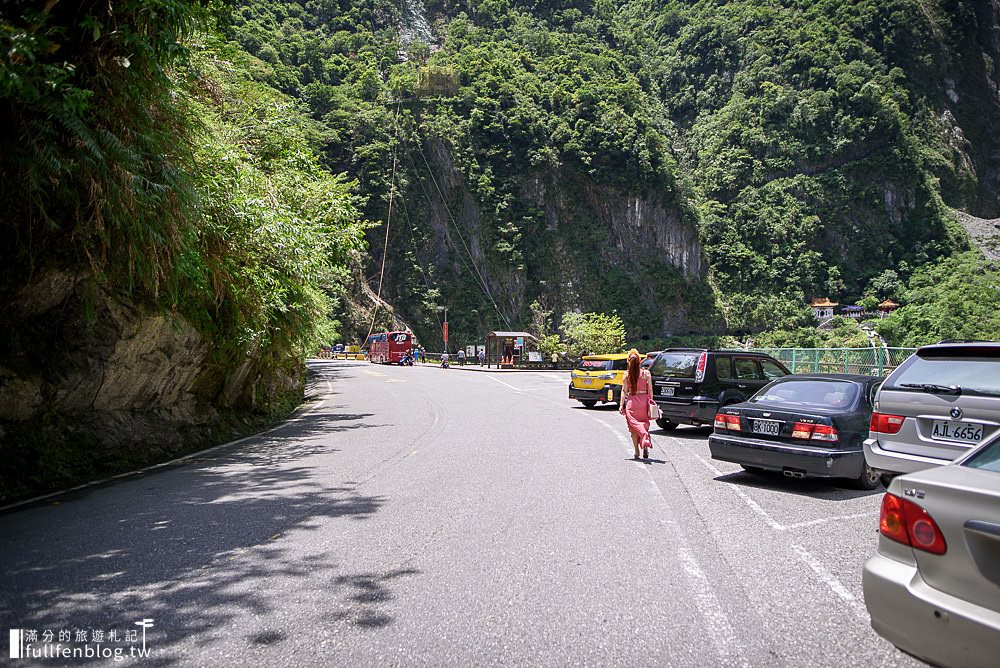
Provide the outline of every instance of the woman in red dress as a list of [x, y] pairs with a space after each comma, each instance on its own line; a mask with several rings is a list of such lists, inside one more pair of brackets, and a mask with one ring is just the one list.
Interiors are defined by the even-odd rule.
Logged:
[[650, 418], [650, 406], [653, 402], [652, 397], [652, 383], [649, 371], [640, 367], [640, 356], [637, 350], [633, 348], [628, 353], [628, 369], [624, 378], [621, 396], [620, 412], [625, 416], [634, 446], [634, 459], [639, 459], [641, 447], [643, 458], [648, 458], [648, 454], [651, 443], [649, 432]]

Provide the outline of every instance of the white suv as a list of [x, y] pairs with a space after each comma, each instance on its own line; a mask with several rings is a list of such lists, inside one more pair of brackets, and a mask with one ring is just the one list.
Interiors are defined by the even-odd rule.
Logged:
[[890, 473], [908, 473], [935, 466], [949, 463], [973, 447], [1000, 438], [1000, 342], [946, 342], [921, 348], [890, 375], [878, 391], [871, 420], [869, 437], [864, 443], [865, 458], [871, 468]]

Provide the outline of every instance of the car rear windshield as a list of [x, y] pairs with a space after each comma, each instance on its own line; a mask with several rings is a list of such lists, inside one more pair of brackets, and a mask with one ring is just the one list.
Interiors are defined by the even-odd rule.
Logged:
[[992, 471], [1000, 473], [1000, 441], [996, 441], [968, 459], [963, 465], [968, 467]]
[[992, 348], [974, 348], [962, 351], [935, 349], [918, 352], [908, 364], [890, 378], [891, 385], [886, 385], [888, 389], [920, 392], [920, 385], [937, 386], [959, 386], [963, 393], [985, 395], [1000, 396], [1000, 349]]
[[841, 381], [811, 380], [783, 380], [768, 385], [750, 399], [750, 403], [763, 403], [790, 406], [803, 406], [825, 408], [845, 408], [853, 405], [859, 393], [859, 386], [853, 383]]
[[582, 360], [580, 364], [576, 368], [577, 370], [584, 371], [589, 371], [612, 370], [612, 360]]
[[650, 369], [651, 375], [661, 377], [686, 378], [693, 378], [695, 375], [695, 368], [699, 357], [699, 353], [689, 353], [663, 352], [658, 356]]

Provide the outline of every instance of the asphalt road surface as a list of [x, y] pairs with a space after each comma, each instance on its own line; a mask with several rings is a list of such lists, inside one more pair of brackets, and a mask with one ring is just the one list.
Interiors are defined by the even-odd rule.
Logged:
[[[862, 564], [874, 552], [881, 491], [862, 492], [819, 481], [753, 476], [709, 457], [706, 429], [654, 432], [651, 460], [635, 463], [624, 421], [612, 406], [588, 410], [567, 399], [568, 373], [486, 373], [429, 367], [382, 367], [359, 362], [315, 361], [309, 401], [295, 418], [264, 434], [202, 454], [188, 461], [0, 515], [0, 628], [71, 633], [70, 648], [82, 630], [92, 644], [96, 631], [139, 629], [134, 622], [153, 619], [146, 633], [147, 660], [129, 659], [132, 665], [474, 666], [483, 665], [760, 666], [917, 666], [871, 631], [861, 591]], [[42, 659], [11, 664], [80, 665], [83, 659]]]

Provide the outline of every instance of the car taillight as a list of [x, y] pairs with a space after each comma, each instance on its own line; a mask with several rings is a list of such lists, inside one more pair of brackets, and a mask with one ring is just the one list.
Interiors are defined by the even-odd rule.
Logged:
[[879, 531], [883, 536], [916, 549], [939, 555], [947, 552], [947, 546], [943, 535], [931, 516], [919, 505], [888, 492], [883, 498], [881, 506]]
[[715, 416], [714, 423], [714, 428], [719, 429], [734, 431], [741, 431], [740, 418], [738, 415], [725, 415], [720, 413]]
[[870, 421], [870, 431], [874, 433], [896, 434], [900, 431], [905, 419], [903, 416], [873, 412]]
[[791, 435], [793, 438], [817, 440], [829, 442], [835, 442], [839, 440], [839, 433], [835, 427], [827, 425], [799, 422], [795, 422]]
[[810, 423], [795, 422], [791, 435], [793, 438], [810, 439], [814, 425]]
[[697, 363], [695, 377], [695, 381], [700, 383], [704, 380], [706, 367], [707, 363], [707, 352], [702, 352], [699, 357]]
[[833, 426], [823, 425], [815, 425], [813, 429], [811, 438], [814, 440], [819, 440], [829, 442], [834, 442], [838, 441], [839, 437], [838, 431]]

